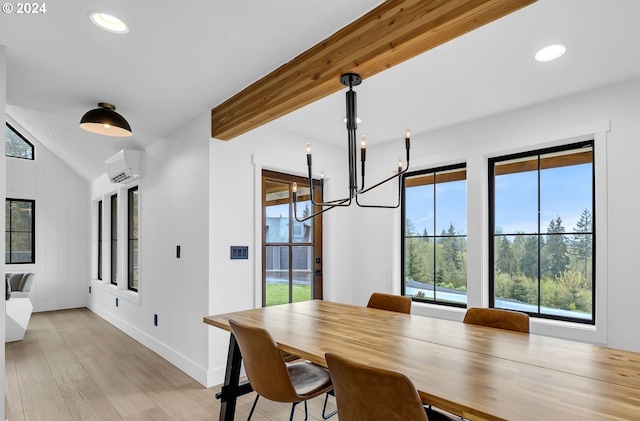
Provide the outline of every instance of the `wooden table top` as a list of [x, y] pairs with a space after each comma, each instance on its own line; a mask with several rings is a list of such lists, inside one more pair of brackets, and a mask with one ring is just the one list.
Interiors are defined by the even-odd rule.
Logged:
[[365, 363], [403, 373], [412, 380], [424, 402], [473, 420], [640, 420], [640, 353], [636, 353], [535, 335], [530, 335], [414, 315], [409, 315], [324, 301], [315, 300], [204, 317], [205, 323], [230, 331], [228, 320], [232, 319], [267, 329], [283, 351], [298, 355], [315, 363], [325, 366], [324, 353], [334, 352]]

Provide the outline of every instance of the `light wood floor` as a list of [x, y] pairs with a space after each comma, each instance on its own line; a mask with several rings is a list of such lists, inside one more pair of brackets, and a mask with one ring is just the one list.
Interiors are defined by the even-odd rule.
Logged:
[[[24, 340], [6, 344], [6, 396], [5, 400], [6, 416], [8, 421], [83, 420], [107, 421], [112, 420], [186, 420], [217, 420], [219, 415], [219, 402], [214, 395], [220, 390], [219, 386], [207, 389], [165, 360], [87, 309], [76, 309], [52, 312], [33, 313]], [[290, 405], [261, 399], [251, 420], [288, 420]], [[236, 420], [245, 420], [256, 394], [252, 393], [239, 398]], [[321, 420], [323, 396], [309, 401], [309, 420], [316, 421]], [[304, 419], [303, 406], [298, 404], [295, 420]], [[335, 409], [335, 401], [331, 397], [329, 410]], [[335, 415], [330, 421], [339, 421]]]

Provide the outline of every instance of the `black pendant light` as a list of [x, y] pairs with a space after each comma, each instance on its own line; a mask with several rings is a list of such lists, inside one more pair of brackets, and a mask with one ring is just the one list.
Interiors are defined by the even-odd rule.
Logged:
[[98, 134], [116, 137], [127, 137], [132, 136], [131, 127], [124, 117], [115, 111], [116, 107], [112, 104], [101, 102], [96, 109], [91, 110], [84, 114], [80, 122], [80, 127], [85, 130]]

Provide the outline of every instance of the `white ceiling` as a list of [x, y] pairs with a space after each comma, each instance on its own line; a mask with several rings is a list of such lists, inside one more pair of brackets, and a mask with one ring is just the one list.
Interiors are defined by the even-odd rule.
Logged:
[[[139, 149], [167, 135], [191, 119], [204, 114], [229, 97], [378, 5], [379, 0], [273, 0], [192, 0], [177, 2], [110, 0], [69, 0], [47, 3], [47, 13], [38, 15], [0, 14], [0, 44], [8, 47], [7, 113], [88, 181], [102, 174], [104, 160], [123, 147]], [[366, 133], [369, 144], [403, 137], [405, 126], [411, 125], [413, 134], [640, 77], [640, 55], [638, 51], [640, 7], [639, 0], [540, 0], [532, 5], [364, 81], [357, 89], [361, 133]], [[345, 143], [344, 114], [344, 91], [269, 123], [306, 139]], [[128, 139], [109, 138], [82, 131], [77, 125], [81, 116], [101, 101], [112, 102], [131, 124], [135, 136]], [[131, 28], [127, 35], [115, 35], [96, 28], [88, 19], [87, 10], [101, 10], [121, 17]], [[538, 48], [558, 41], [567, 45], [567, 54], [555, 62], [537, 63], [532, 56]]]

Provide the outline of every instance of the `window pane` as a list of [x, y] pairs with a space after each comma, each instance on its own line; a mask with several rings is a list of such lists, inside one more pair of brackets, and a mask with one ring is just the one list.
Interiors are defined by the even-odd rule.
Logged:
[[313, 264], [313, 247], [309, 246], [297, 246], [292, 248], [292, 282], [293, 302], [306, 301], [312, 299], [312, 294]]
[[[405, 240], [405, 286], [415, 289], [433, 289], [433, 283], [435, 278], [434, 243], [433, 237], [407, 237]], [[406, 295], [414, 295], [408, 291]]]
[[592, 165], [588, 164], [567, 166], [541, 170], [540, 176], [541, 190], [540, 196], [541, 222], [543, 226], [556, 217], [561, 216], [566, 226], [570, 229], [575, 226], [583, 211], [591, 212], [592, 206]]
[[130, 271], [129, 288], [135, 290], [139, 289], [138, 288], [138, 240], [129, 240], [129, 257]]
[[537, 159], [507, 161], [495, 165], [495, 179], [494, 216], [496, 231], [507, 234], [522, 233], [538, 233], [538, 186]]
[[289, 282], [288, 259], [288, 247], [282, 246], [267, 246], [265, 263], [266, 273], [265, 291], [266, 297], [266, 306], [289, 303]]
[[[313, 207], [313, 205], [310, 199], [310, 191], [309, 186], [302, 183], [297, 183], [297, 215], [300, 220], [310, 215]], [[309, 243], [313, 242], [313, 217], [303, 222], [299, 222], [292, 218], [293, 224], [293, 237], [292, 242], [297, 243]]]
[[301, 223], [293, 220], [293, 243], [309, 243], [313, 241], [313, 226], [312, 219], [310, 219]]
[[435, 207], [434, 198], [434, 188], [432, 183], [427, 185], [421, 185], [413, 187], [407, 187], [405, 191], [405, 203], [406, 225], [405, 230], [407, 235], [436, 235], [435, 230], [434, 211]]
[[436, 300], [457, 303], [462, 303], [466, 304], [466, 289], [467, 285], [466, 266], [466, 237], [438, 237], [436, 240], [436, 266], [435, 270], [436, 288]]
[[32, 227], [32, 202], [18, 201], [13, 200], [11, 204], [11, 231], [31, 231]]
[[267, 189], [265, 210], [266, 214], [266, 239], [267, 243], [285, 243], [289, 241], [289, 184], [270, 181], [266, 181], [266, 187]]
[[32, 233], [27, 233], [15, 232], [11, 234], [11, 263], [26, 263], [31, 262], [32, 250]]
[[[466, 234], [466, 180], [460, 181], [444, 182], [437, 182], [436, 187], [436, 232], [433, 234], [440, 235], [444, 232], [448, 231], [452, 225], [456, 233], [461, 234]], [[436, 174], [436, 182], [440, 176]]]
[[494, 292], [496, 307], [529, 312], [537, 312], [538, 294], [538, 236], [532, 235], [526, 236], [500, 235], [494, 237]]
[[6, 124], [5, 131], [5, 155], [8, 157], [13, 157], [33, 160], [33, 145], [16, 132], [10, 125]]

